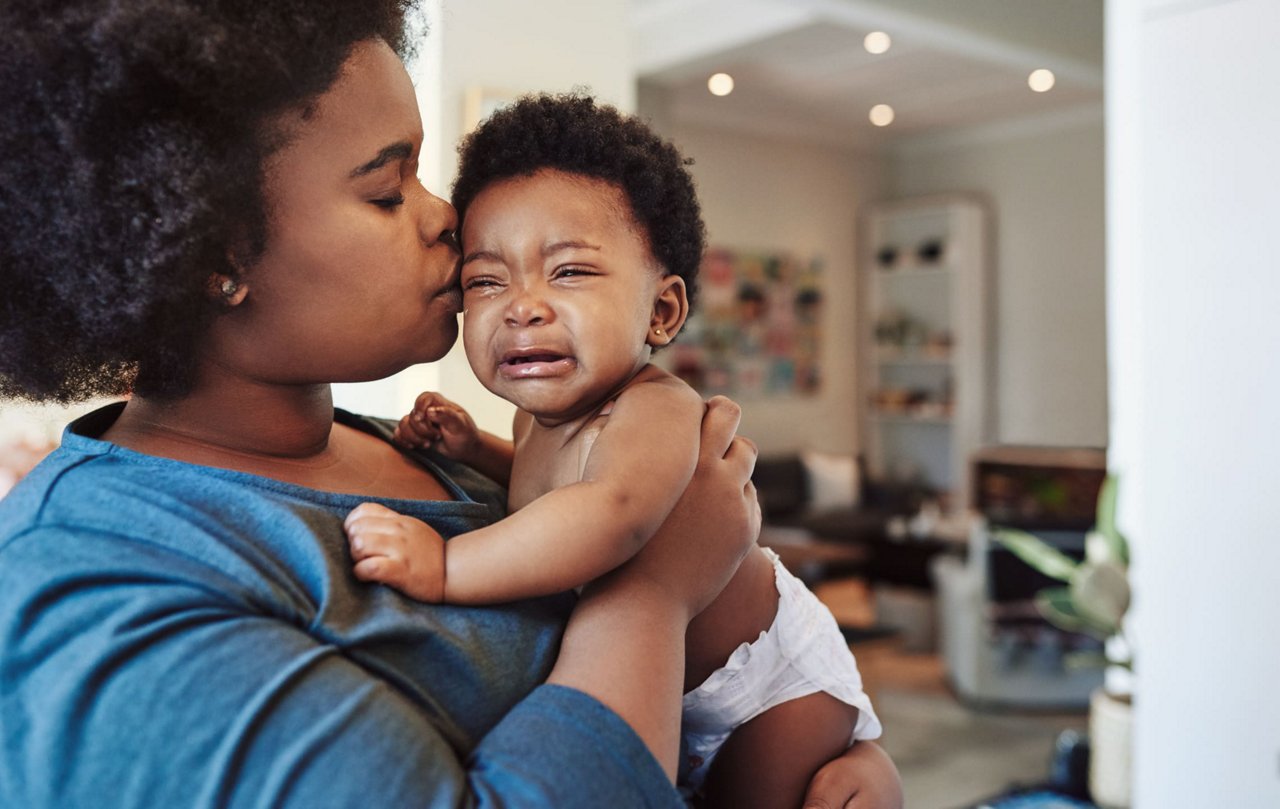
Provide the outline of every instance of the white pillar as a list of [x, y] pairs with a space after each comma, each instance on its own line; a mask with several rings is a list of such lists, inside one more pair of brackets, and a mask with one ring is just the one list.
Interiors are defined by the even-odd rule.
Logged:
[[1112, 462], [1121, 476], [1120, 518], [1133, 543], [1134, 610], [1131, 617], [1136, 660], [1134, 801], [1138, 809], [1225, 806], [1242, 809], [1280, 806], [1280, 649], [1273, 626], [1280, 611], [1280, 500], [1275, 491], [1280, 453], [1280, 268], [1274, 234], [1280, 218], [1280, 108], [1279, 4], [1272, 0], [1108, 0], [1109, 353], [1112, 399]]

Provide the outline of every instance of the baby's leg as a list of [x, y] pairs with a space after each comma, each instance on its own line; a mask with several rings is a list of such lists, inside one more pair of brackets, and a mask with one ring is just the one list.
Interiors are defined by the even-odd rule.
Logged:
[[[827, 693], [818, 692], [779, 704], [737, 727], [719, 751], [703, 785], [708, 807], [775, 807], [793, 809], [800, 806], [808, 784], [817, 769], [843, 752], [849, 745], [859, 713], [858, 709]], [[698, 687], [719, 668], [742, 643], [756, 641], [761, 633], [770, 629], [779, 610], [779, 586], [773, 560], [758, 548], [747, 556], [732, 580], [714, 603], [691, 623], [686, 640], [686, 693]]]
[[684, 689], [686, 694], [701, 684], [714, 672], [721, 667], [739, 645], [753, 641], [771, 626], [776, 615], [779, 600], [773, 563], [760, 549], [755, 548], [744, 559], [737, 572], [715, 601], [691, 622], [686, 637], [686, 673]]
[[777, 705], [735, 729], [711, 765], [705, 782], [706, 808], [749, 807], [753, 809], [796, 809], [801, 806], [807, 786], [817, 770], [847, 749], [857, 720], [859, 710], [821, 691]]

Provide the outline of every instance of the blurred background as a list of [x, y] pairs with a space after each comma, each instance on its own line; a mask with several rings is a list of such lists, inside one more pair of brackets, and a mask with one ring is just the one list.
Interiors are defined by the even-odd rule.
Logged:
[[[428, 137], [422, 160], [426, 185], [442, 193], [453, 179], [456, 141], [485, 115], [523, 92], [583, 89], [647, 120], [691, 158], [709, 234], [702, 310], [661, 362], [707, 393], [726, 392], [744, 404], [743, 429], [763, 450], [757, 477], [767, 521], [764, 536], [831, 606], [849, 637], [886, 725], [885, 744], [902, 768], [910, 807], [1087, 806], [1090, 776], [1082, 755], [1092, 745], [1099, 804], [1147, 807], [1280, 806], [1280, 722], [1280, 701], [1271, 685], [1280, 674], [1280, 649], [1259, 630], [1280, 606], [1269, 580], [1280, 564], [1275, 536], [1280, 514], [1268, 492], [1280, 434], [1267, 414], [1280, 407], [1276, 319], [1269, 309], [1280, 293], [1268, 236], [1277, 206], [1280, 58], [1272, 46], [1280, 9], [1273, 0], [885, 0], [430, 0], [412, 67]], [[1119, 481], [1119, 529], [1131, 540], [1133, 605], [1120, 633], [1071, 631], [1047, 622], [1034, 600], [1054, 583], [996, 540], [999, 529], [1027, 529], [1079, 563], [1106, 475]], [[479, 387], [458, 348], [445, 360], [375, 383], [339, 387], [337, 405], [375, 415], [400, 416], [421, 389], [443, 389], [495, 432], [508, 433], [512, 409]], [[72, 410], [5, 405], [0, 414], [0, 493], [53, 445]], [[1116, 668], [1135, 657], [1136, 681]]]

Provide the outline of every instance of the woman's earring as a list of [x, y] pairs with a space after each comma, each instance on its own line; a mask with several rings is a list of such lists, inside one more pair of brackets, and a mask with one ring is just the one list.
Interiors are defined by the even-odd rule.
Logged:
[[220, 291], [223, 297], [229, 299], [235, 296], [239, 288], [234, 279], [230, 278], [226, 278], [221, 282]]

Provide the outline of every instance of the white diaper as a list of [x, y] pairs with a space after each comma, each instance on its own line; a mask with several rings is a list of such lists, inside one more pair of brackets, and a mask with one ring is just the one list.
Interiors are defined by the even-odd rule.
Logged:
[[822, 691], [859, 710], [851, 741], [877, 738], [883, 730], [866, 694], [853, 656], [828, 608], [781, 564], [775, 552], [763, 549], [774, 565], [779, 602], [774, 624], [755, 641], [738, 646], [723, 667], [712, 673], [704, 683], [684, 696], [682, 727], [686, 758], [681, 771], [682, 787], [699, 789], [716, 754], [735, 728], [778, 704]]

